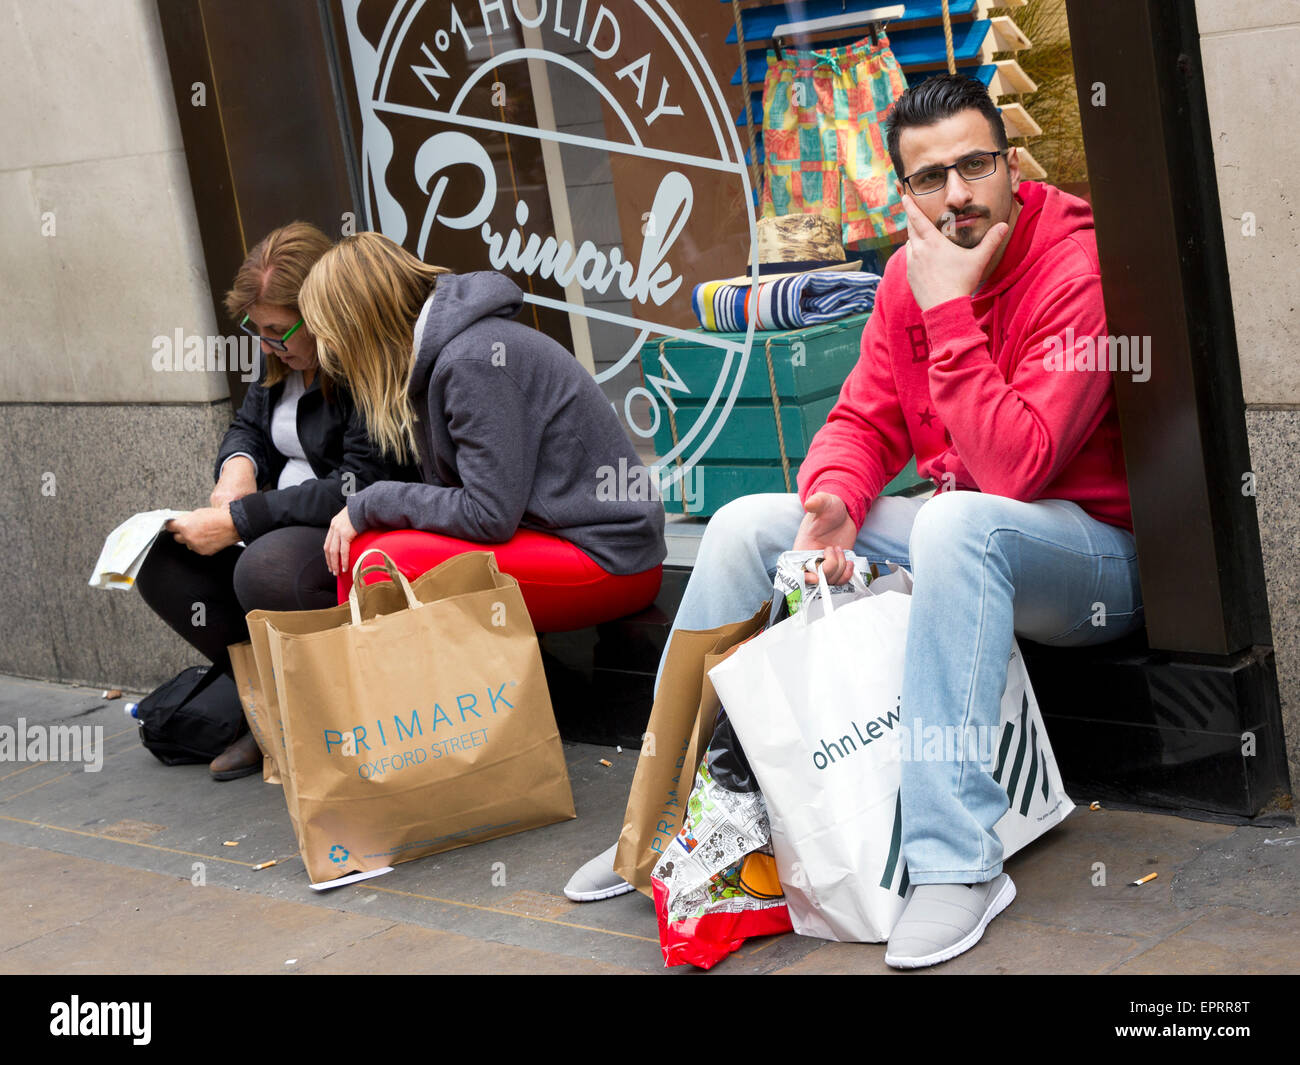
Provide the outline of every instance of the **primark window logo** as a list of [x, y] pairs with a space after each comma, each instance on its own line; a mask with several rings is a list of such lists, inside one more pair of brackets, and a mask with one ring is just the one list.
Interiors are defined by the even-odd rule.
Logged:
[[[594, 374], [632, 435], [655, 440], [667, 488], [707, 452], [735, 405], [752, 342], [752, 326], [744, 338], [696, 331], [689, 301], [695, 284], [736, 273], [736, 258], [755, 251], [752, 194], [744, 153], [725, 99], [693, 35], [665, 0], [336, 0], [354, 97], [366, 223], [427, 261], [461, 270], [498, 269], [518, 281], [537, 323], [567, 323], [574, 353]], [[641, 356], [648, 342], [681, 337], [716, 350], [705, 371], [675, 369], [671, 352]], [[741, 238], [720, 249], [720, 233]]]

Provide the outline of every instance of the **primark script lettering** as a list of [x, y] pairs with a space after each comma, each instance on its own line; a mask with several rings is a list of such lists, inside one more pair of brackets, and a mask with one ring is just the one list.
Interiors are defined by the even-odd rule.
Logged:
[[[575, 249], [569, 241], [525, 231], [530, 209], [523, 201], [516, 201], [515, 215], [518, 227], [506, 235], [494, 230], [487, 220], [497, 200], [496, 168], [486, 149], [469, 135], [449, 130], [427, 139], [416, 154], [414, 169], [416, 180], [430, 198], [422, 223], [417, 250], [422, 259], [434, 221], [451, 229], [468, 230], [479, 228], [493, 269], [515, 271], [545, 279], [552, 278], [563, 287], [575, 282], [588, 291], [605, 294], [617, 280], [619, 292], [627, 299], [661, 306], [681, 287], [682, 279], [667, 260], [668, 253], [688, 220], [693, 202], [693, 188], [685, 175], [673, 170], [661, 178], [650, 214], [655, 224], [647, 230], [637, 264], [627, 261], [617, 246], [604, 253], [589, 239]], [[451, 179], [443, 172], [464, 164], [478, 169], [484, 187], [476, 205], [463, 215], [453, 217], [440, 212]]]

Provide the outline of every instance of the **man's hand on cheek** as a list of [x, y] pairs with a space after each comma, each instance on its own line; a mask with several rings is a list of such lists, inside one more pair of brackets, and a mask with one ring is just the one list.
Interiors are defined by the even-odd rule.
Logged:
[[903, 200], [908, 219], [908, 239], [905, 246], [908, 279], [913, 295], [922, 311], [955, 298], [968, 297], [976, 290], [988, 265], [1009, 231], [1009, 225], [1001, 222], [991, 226], [978, 246], [968, 249], [960, 247], [936, 227], [914, 202], [910, 194], [904, 193]]

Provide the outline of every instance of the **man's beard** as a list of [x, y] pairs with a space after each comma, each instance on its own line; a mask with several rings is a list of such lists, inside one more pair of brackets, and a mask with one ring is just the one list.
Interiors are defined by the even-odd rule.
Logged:
[[[987, 208], [972, 207], [955, 216], [946, 215], [941, 217], [941, 232], [944, 224], [951, 217], [952, 227], [948, 238], [961, 247], [969, 249], [978, 246], [991, 226], [990, 213]], [[982, 227], [957, 227], [956, 223], [964, 219], [985, 219], [987, 224]]]

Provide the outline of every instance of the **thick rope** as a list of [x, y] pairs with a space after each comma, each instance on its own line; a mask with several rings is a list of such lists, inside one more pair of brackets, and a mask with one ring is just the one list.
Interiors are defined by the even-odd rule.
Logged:
[[777, 436], [786, 493], [793, 492], [790, 475], [790, 465], [783, 432], [780, 401], [774, 377], [774, 371], [771, 352], [772, 339], [768, 337], [765, 343], [765, 352], [770, 389], [776, 426]]
[[[669, 423], [670, 433], [674, 449], [676, 449], [679, 443], [678, 431], [675, 422], [674, 412], [672, 406], [666, 402], [665, 406]], [[665, 352], [666, 338], [660, 341], [658, 348], [662, 373], [662, 364]], [[676, 459], [676, 465], [680, 468], [683, 464], [679, 453]]]
[[942, 14], [947, 60], [948, 73], [956, 74], [956, 68], [949, 5], [948, 0], [942, 0]]
[[748, 139], [751, 172], [750, 176], [753, 187], [761, 196], [762, 192], [761, 171], [758, 167], [757, 149], [752, 108], [752, 98], [749, 88], [747, 62], [741, 12], [738, 0], [730, 0], [737, 34], [740, 59], [740, 67], [741, 87], [746, 119], [745, 127]]

